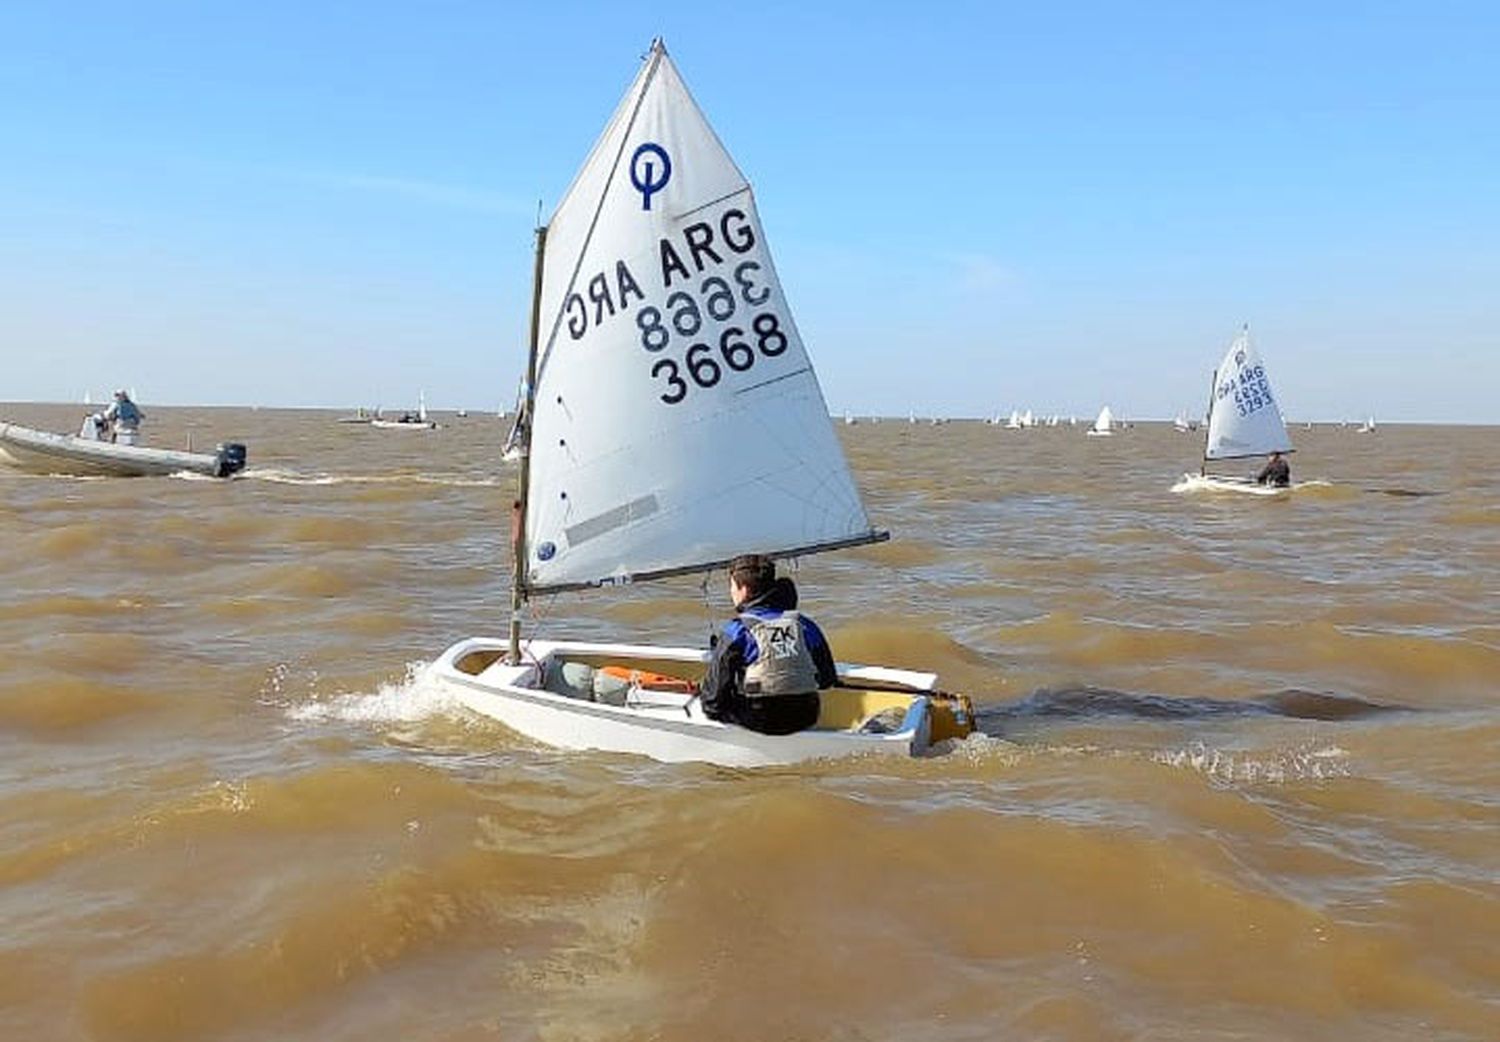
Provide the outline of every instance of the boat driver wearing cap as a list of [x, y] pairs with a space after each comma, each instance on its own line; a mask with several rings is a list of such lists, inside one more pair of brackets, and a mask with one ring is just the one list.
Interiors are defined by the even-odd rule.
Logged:
[[131, 399], [126, 390], [122, 389], [114, 392], [114, 401], [104, 413], [104, 420], [112, 424], [113, 440], [125, 444], [135, 444], [144, 415]]
[[738, 614], [714, 640], [712, 657], [700, 691], [703, 709], [710, 718], [743, 726], [763, 734], [786, 735], [814, 726], [820, 713], [819, 690], [837, 685], [837, 673], [829, 645], [815, 622], [797, 612], [798, 595], [790, 578], [777, 578], [774, 561], [762, 555], [745, 555], [732, 560], [729, 569], [729, 593]]

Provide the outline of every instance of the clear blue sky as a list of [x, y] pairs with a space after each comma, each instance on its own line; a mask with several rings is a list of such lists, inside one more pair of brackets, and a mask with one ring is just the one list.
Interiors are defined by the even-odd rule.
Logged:
[[661, 34], [716, 129], [753, 183], [784, 285], [834, 410], [980, 415], [1015, 407], [1088, 414], [1107, 401], [1128, 417], [1202, 408], [1210, 370], [1239, 324], [1248, 320], [1289, 415], [1500, 422], [1500, 13], [1494, 3], [616, 4], [216, 2], [6, 3], [0, 12], [0, 399], [65, 400], [133, 384], [146, 402], [337, 406], [429, 404], [494, 408], [510, 401], [522, 358], [536, 202], [550, 211], [634, 74], [651, 37]]

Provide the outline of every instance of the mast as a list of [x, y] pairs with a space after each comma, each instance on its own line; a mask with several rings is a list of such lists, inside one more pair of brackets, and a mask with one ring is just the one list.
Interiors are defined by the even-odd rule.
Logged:
[[538, 356], [543, 263], [548, 227], [540, 224], [536, 229], [532, 310], [530, 320], [528, 361], [518, 424], [524, 425], [519, 432], [521, 451], [518, 484], [518, 496], [513, 508], [513, 566], [508, 661], [511, 665], [520, 665], [520, 639], [522, 606], [526, 598], [526, 519], [530, 478], [530, 443]]
[[1209, 401], [1204, 420], [1205, 436], [1205, 442], [1203, 452], [1203, 458], [1200, 464], [1200, 476], [1206, 476], [1206, 471], [1208, 439], [1211, 435], [1213, 408], [1217, 381], [1217, 369], [1211, 373]]

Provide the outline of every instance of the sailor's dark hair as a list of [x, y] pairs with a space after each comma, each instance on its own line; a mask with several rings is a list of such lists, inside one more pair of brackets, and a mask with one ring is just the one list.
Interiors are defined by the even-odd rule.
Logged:
[[776, 567], [773, 558], [758, 554], [747, 554], [734, 558], [729, 564], [729, 575], [739, 585], [744, 587], [750, 597], [755, 597], [769, 589], [776, 579]]

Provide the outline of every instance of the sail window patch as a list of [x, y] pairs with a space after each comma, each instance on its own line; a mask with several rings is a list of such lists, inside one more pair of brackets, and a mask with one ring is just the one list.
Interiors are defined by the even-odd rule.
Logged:
[[659, 504], [654, 494], [648, 494], [566, 528], [565, 533], [569, 546], [575, 547], [608, 532], [656, 513], [659, 509]]

